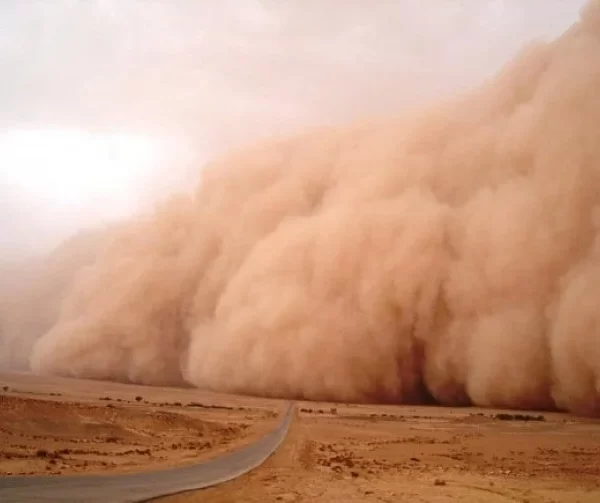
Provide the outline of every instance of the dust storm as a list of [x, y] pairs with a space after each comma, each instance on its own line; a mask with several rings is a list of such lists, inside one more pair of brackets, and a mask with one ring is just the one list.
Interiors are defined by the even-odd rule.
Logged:
[[201, 388], [266, 396], [357, 402], [468, 404], [509, 408], [562, 409], [581, 414], [600, 415], [600, 95], [600, 1], [589, 2], [579, 21], [554, 42], [530, 44], [496, 75], [476, 89], [426, 110], [405, 112], [397, 119], [364, 121], [289, 138], [278, 138], [222, 156], [204, 168], [195, 194], [176, 196], [152, 211], [107, 230], [84, 257], [70, 258], [61, 273], [69, 277], [50, 290], [54, 307], [39, 306], [45, 317], [34, 337], [20, 338], [11, 317], [27, 315], [5, 305], [0, 337], [18, 342], [18, 355], [34, 372], [158, 385], [189, 383]]

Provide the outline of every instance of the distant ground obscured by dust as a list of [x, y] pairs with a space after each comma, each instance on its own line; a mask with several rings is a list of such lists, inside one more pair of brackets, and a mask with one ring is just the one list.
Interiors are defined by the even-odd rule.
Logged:
[[42, 379], [24, 374], [0, 374], [0, 475], [59, 475], [87, 473], [132, 472], [188, 464], [212, 458], [249, 442], [272, 428], [278, 418], [278, 406], [272, 403], [228, 397], [226, 405], [219, 396], [188, 389], [151, 388], [65, 379]]

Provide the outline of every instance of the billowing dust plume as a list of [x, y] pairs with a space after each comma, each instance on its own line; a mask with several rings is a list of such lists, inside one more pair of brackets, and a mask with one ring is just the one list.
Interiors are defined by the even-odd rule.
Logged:
[[146, 217], [130, 222], [80, 274], [62, 306], [58, 321], [33, 347], [30, 366], [37, 372], [158, 384], [188, 382], [215, 390], [325, 400], [408, 403], [434, 399], [438, 403], [529, 408], [562, 408], [585, 414], [600, 413], [600, 1], [585, 8], [581, 21], [555, 42], [530, 46], [494, 79], [467, 96], [397, 121], [379, 121], [278, 141], [231, 155], [207, 167], [196, 196], [175, 198]]
[[8, 368], [22, 370], [29, 368], [29, 357], [35, 341], [55, 324], [59, 314], [62, 299], [68, 291], [81, 269], [93, 263], [112, 229], [107, 228], [83, 231], [67, 240], [51, 253], [47, 255], [28, 259], [16, 264], [4, 264], [0, 266], [0, 370]]

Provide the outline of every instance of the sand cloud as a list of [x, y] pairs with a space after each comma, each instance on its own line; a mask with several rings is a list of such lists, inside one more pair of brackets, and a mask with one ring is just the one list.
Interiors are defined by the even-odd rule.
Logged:
[[397, 120], [365, 122], [272, 141], [227, 155], [206, 167], [195, 195], [171, 198], [152, 213], [128, 222], [108, 235], [101, 250], [77, 276], [62, 303], [57, 319], [34, 345], [30, 364], [35, 372], [158, 384], [187, 382], [216, 390], [284, 397], [402, 403], [434, 400], [440, 403], [529, 408], [561, 408], [583, 414], [600, 414], [600, 241], [600, 99], [600, 2], [594, 0], [583, 10], [581, 21], [553, 43], [529, 45], [494, 78], [466, 95]]

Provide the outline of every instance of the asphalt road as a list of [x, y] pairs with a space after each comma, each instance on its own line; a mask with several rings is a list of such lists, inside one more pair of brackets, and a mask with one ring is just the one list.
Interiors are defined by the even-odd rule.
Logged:
[[294, 415], [294, 407], [291, 403], [284, 413], [280, 424], [271, 432], [257, 441], [241, 449], [213, 460], [185, 467], [143, 473], [106, 476], [100, 475], [94, 476], [34, 477], [22, 476], [0, 477], [0, 502], [5, 503], [53, 502], [110, 503], [135, 502], [147, 501], [161, 496], [199, 489], [218, 484], [235, 478], [262, 464], [278, 447], [285, 438]]

